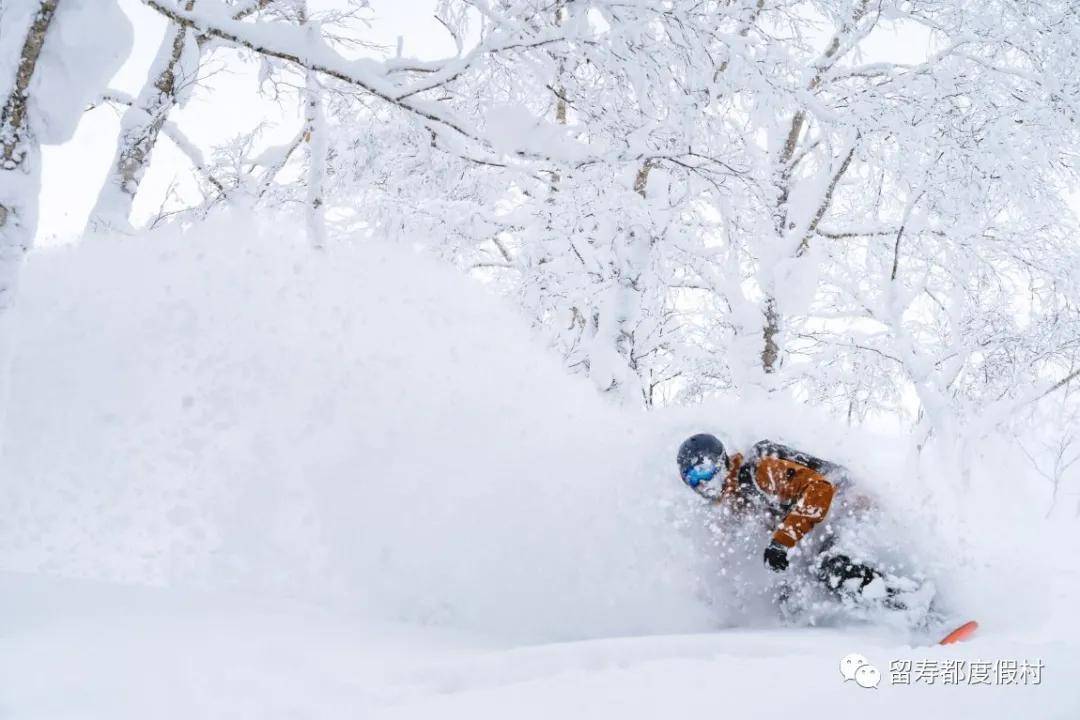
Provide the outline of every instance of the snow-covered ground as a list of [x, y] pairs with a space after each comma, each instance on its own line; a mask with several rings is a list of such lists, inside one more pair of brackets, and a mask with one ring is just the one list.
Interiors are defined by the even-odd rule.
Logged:
[[[987, 447], [976, 486], [918, 481], [908, 472], [902, 442], [841, 428], [809, 410], [775, 400], [642, 414], [606, 405], [587, 382], [568, 377], [501, 301], [430, 259], [378, 242], [311, 255], [298, 228], [275, 218], [235, 214], [184, 235], [171, 228], [134, 239], [89, 238], [83, 245], [37, 252], [24, 271], [0, 495], [0, 718], [668, 717], [685, 713], [772, 717], [904, 717], [962, 712], [985, 718], [1074, 718], [1080, 714], [1080, 631], [1072, 610], [1079, 581], [1071, 540], [1076, 521], [1045, 522], [1031, 478]], [[673, 475], [673, 450], [687, 433], [711, 429], [738, 446], [770, 435], [848, 464], [899, 520], [898, 551], [920, 557], [955, 612], [984, 622], [976, 640], [954, 647], [913, 647], [909, 635], [881, 627], [784, 628], [747, 588], [770, 580], [757, 561], [733, 574], [707, 527], [705, 511]], [[1042, 661], [1041, 684], [892, 686], [888, 663], [903, 660]], [[870, 691], [840, 678], [840, 657], [861, 652], [882, 671], [881, 687]]]
[[[651, 635], [548, 644], [508, 645], [468, 634], [397, 624], [374, 625], [355, 614], [281, 600], [174, 592], [4, 574], [0, 581], [0, 717], [9, 718], [450, 718], [640, 718], [704, 716], [846, 718], [976, 717], [983, 718], [1075, 718], [1080, 711], [1080, 693], [1075, 692], [1080, 660], [1075, 643], [1032, 642], [990, 626], [978, 640], [948, 648], [909, 648], [870, 630], [778, 629], [735, 629], [689, 635]], [[890, 684], [889, 660], [1041, 660], [1045, 666], [1041, 685]], [[850, 652], [860, 652], [883, 671], [878, 689], [864, 689], [840, 677], [839, 660]]]

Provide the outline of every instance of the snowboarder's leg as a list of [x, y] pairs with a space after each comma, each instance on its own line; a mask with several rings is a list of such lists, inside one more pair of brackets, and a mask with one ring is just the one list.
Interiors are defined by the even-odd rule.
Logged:
[[936, 594], [933, 583], [892, 574], [871, 565], [853, 560], [848, 554], [833, 549], [819, 557], [815, 568], [817, 580], [838, 598], [843, 606], [859, 616], [874, 617], [885, 620], [886, 616], [893, 618], [896, 623], [914, 629], [928, 627], [940, 621], [940, 613], [933, 609], [933, 601]]
[[838, 553], [822, 557], [817, 568], [817, 578], [833, 592], [848, 594], [859, 593], [877, 578], [882, 578], [883, 574], [868, 565], [852, 561], [850, 557], [842, 553]]

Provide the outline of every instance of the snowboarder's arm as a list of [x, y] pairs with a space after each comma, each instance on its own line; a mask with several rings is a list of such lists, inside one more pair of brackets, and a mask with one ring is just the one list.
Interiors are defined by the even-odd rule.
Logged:
[[807, 482], [802, 492], [773, 535], [771, 539], [787, 548], [793, 547], [827, 515], [834, 493], [834, 486], [817, 473], [808, 471], [812, 476]]

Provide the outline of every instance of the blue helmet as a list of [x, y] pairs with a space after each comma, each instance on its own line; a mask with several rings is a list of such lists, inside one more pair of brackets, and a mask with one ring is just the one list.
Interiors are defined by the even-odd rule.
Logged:
[[681, 444], [678, 451], [677, 458], [680, 476], [685, 483], [696, 491], [700, 484], [708, 482], [727, 468], [728, 457], [723, 445], [718, 438], [710, 434], [701, 433], [691, 436]]

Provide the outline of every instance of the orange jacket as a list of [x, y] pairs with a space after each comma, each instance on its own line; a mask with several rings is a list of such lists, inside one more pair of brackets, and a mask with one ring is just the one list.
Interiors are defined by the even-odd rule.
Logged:
[[751, 452], [751, 459], [746, 461], [740, 453], [730, 457], [729, 469], [718, 502], [728, 504], [738, 511], [744, 511], [757, 500], [764, 501], [767, 506], [784, 514], [771, 538], [787, 548], [792, 548], [826, 516], [832, 502], [836, 488], [824, 475], [832, 469], [839, 467], [776, 443], [763, 441], [756, 444]]

